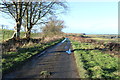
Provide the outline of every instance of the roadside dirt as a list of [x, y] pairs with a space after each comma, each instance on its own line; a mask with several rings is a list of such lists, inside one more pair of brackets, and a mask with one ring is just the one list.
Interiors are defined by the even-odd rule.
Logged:
[[[77, 70], [76, 65], [74, 58], [74, 53], [72, 53], [69, 55], [66, 51], [71, 48], [71, 44], [69, 40], [67, 38], [66, 41], [62, 43], [60, 43], [54, 46], [53, 47], [46, 50], [42, 53], [42, 56], [41, 54], [36, 56], [30, 61], [27, 63], [20, 69], [14, 72], [12, 72], [3, 76], [5, 77], [2, 79], [14, 79], [18, 78], [25, 79], [35, 79], [33, 80], [40, 78], [79, 78]], [[46, 71], [50, 73], [50, 75], [45, 76], [40, 74], [42, 71]]]

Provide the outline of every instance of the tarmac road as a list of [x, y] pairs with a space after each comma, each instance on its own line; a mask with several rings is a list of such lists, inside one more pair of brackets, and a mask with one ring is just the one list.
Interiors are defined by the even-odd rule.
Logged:
[[[42, 56], [41, 53], [33, 58], [32, 60], [28, 62], [24, 65], [18, 70], [5, 75], [3, 79], [13, 79], [17, 78], [26, 79], [28, 78], [29, 79], [47, 78], [79, 78], [76, 66], [76, 63], [75, 62], [73, 53], [69, 54], [65, 52], [70, 49], [71, 49], [71, 44], [68, 38], [65, 39], [65, 40], [58, 44], [48, 49], [43, 52], [42, 51]], [[39, 74], [43, 71], [47, 71], [49, 75], [43, 75]]]

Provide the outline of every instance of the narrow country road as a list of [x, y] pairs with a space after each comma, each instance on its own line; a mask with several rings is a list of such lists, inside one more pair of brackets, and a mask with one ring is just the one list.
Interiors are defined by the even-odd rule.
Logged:
[[76, 64], [74, 58], [73, 53], [69, 54], [65, 52], [71, 48], [71, 44], [69, 40], [69, 39], [66, 38], [65, 40], [58, 44], [48, 49], [43, 52], [42, 51], [42, 56], [41, 54], [36, 56], [30, 61], [27, 63], [20, 69], [14, 72], [12, 72], [8, 74], [7, 73], [4, 77], [4, 79], [9, 79], [13, 78], [11, 79], [18, 78], [27, 78], [31, 79], [29, 78], [35, 79], [40, 78], [44, 78], [44, 76], [39, 73], [42, 71], [46, 71], [52, 73], [48, 76], [46, 77], [49, 78], [79, 78], [76, 67]]

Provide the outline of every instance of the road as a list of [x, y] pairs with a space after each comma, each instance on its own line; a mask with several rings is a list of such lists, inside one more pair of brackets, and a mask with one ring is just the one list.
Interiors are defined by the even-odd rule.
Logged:
[[[79, 78], [78, 73], [76, 68], [76, 64], [74, 59], [74, 55], [73, 55], [74, 53], [69, 54], [65, 52], [69, 49], [71, 49], [71, 44], [69, 40], [70, 39], [65, 38], [67, 39], [58, 44], [48, 49], [43, 52], [42, 51], [42, 56], [41, 53], [33, 58], [32, 60], [28, 62], [22, 67], [18, 70], [5, 75], [4, 78], [5, 79], [23, 78], [23, 79], [27, 78], [31, 79], [29, 78], [35, 79], [42, 78], [46, 77], [44, 78]], [[44, 76], [40, 74], [42, 71], [46, 71], [50, 73], [50, 75], [46, 76]]]

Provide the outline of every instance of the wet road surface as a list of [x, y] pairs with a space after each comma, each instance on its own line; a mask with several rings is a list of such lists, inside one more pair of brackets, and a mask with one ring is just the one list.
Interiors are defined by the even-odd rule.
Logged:
[[36, 56], [30, 61], [27, 63], [20, 69], [14, 72], [12, 72], [8, 74], [7, 74], [3, 77], [7, 79], [13, 78], [11, 79], [16, 78], [35, 78], [33, 79], [38, 78], [44, 78], [44, 76], [39, 73], [42, 71], [46, 71], [52, 73], [48, 76], [46, 77], [49, 78], [79, 78], [76, 67], [76, 64], [74, 59], [74, 55], [73, 54], [75, 53], [67, 54], [66, 51], [70, 49], [71, 49], [71, 44], [69, 40], [70, 39], [65, 38], [67, 39], [58, 44], [46, 50], [42, 53], [42, 56], [41, 54]]

